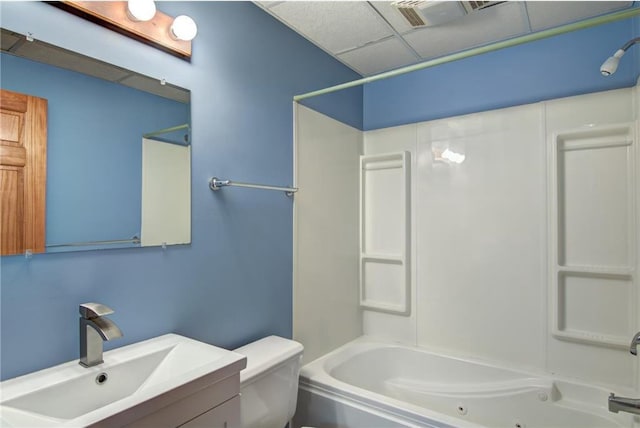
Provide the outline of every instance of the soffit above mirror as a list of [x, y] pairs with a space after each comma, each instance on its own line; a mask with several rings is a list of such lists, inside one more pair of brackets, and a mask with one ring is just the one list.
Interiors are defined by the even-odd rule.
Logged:
[[2, 51], [10, 54], [73, 71], [85, 74], [109, 81], [118, 83], [182, 103], [190, 103], [190, 91], [167, 83], [163, 84], [156, 79], [92, 58], [37, 40], [30, 41], [20, 34], [1, 28], [0, 38]]

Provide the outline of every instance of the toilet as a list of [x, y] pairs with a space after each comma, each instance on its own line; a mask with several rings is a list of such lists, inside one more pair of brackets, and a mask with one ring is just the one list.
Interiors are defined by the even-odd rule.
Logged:
[[293, 416], [296, 408], [298, 389], [298, 378], [303, 350], [303, 346], [295, 341], [276, 336], [269, 336], [233, 350], [247, 357], [247, 367], [240, 372], [241, 408], [242, 428], [284, 428]]

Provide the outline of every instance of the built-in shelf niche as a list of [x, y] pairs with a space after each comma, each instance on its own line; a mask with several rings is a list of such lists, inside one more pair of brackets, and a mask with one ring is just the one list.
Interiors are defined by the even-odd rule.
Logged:
[[410, 152], [401, 152], [379, 155], [360, 156], [360, 270], [359, 274], [360, 292], [360, 306], [367, 309], [397, 314], [408, 315], [410, 311], [410, 224]]
[[550, 227], [550, 322], [552, 334], [558, 339], [614, 348], [628, 348], [629, 338], [633, 335], [636, 316], [636, 241], [635, 208], [636, 198], [634, 124], [624, 123], [615, 125], [591, 126], [576, 130], [557, 132], [551, 138], [549, 171], [550, 175], [549, 209]]

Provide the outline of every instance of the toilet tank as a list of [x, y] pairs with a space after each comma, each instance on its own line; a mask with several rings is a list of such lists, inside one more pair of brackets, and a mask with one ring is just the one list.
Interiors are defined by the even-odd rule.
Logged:
[[241, 382], [241, 404], [242, 424], [243, 428], [283, 428], [293, 416], [296, 408], [298, 387], [298, 378], [303, 350], [303, 346], [297, 342], [276, 336], [269, 336], [234, 350], [234, 352], [247, 356], [247, 367], [240, 372]]

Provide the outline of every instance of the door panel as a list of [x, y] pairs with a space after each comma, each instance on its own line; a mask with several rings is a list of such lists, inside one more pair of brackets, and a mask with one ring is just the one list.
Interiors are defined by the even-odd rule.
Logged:
[[6, 255], [23, 253], [27, 250], [37, 253], [45, 251], [45, 224], [46, 170], [47, 100], [9, 91], [0, 90], [0, 255]]

